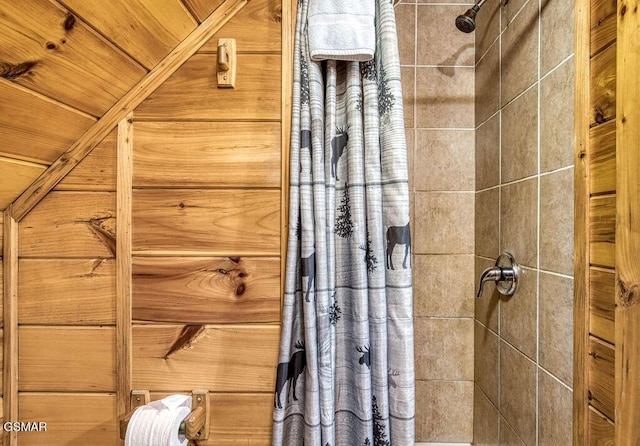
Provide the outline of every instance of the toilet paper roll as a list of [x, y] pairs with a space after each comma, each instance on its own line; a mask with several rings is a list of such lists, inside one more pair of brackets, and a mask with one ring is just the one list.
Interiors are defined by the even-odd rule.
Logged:
[[191, 396], [176, 394], [140, 407], [134, 412], [128, 424], [125, 439], [125, 446], [187, 446], [188, 441], [183, 435], [180, 439], [178, 433], [180, 424], [191, 411]]

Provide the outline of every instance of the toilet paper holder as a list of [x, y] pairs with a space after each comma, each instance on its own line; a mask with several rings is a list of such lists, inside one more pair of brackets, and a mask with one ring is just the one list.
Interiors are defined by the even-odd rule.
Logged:
[[[179, 434], [183, 434], [189, 440], [191, 444], [207, 440], [209, 436], [210, 418], [210, 402], [207, 390], [192, 390], [192, 410], [180, 425]], [[139, 407], [147, 404], [151, 401], [149, 390], [132, 390], [130, 396], [130, 411], [120, 419], [120, 439], [124, 440], [126, 436], [126, 431], [133, 412]]]

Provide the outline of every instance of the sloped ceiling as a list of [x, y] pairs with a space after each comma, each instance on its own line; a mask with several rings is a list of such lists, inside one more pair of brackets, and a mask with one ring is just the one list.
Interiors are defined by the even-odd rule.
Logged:
[[224, 1], [216, 0], [0, 0], [0, 209], [5, 209], [38, 177], [134, 86], [144, 77]]

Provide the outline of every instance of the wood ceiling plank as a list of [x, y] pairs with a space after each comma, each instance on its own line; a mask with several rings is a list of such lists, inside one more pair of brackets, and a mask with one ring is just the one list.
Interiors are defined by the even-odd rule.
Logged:
[[139, 0], [134, 2], [127, 0], [58, 0], [77, 14], [103, 34], [106, 38], [113, 42], [148, 69], [152, 68], [197, 26], [197, 23], [184, 6], [179, 0]]
[[57, 103], [27, 89], [13, 84], [0, 78], [0, 146], [0, 155], [49, 164], [57, 158], [67, 149], [89, 128], [96, 122], [95, 118]]
[[27, 187], [46, 170], [47, 166], [43, 165], [20, 161], [8, 158], [0, 157], [0, 209], [4, 209]]
[[203, 21], [217, 8], [223, 3], [223, 0], [183, 0], [183, 2], [187, 8], [191, 11], [199, 22]]
[[73, 14], [56, 3], [38, 0], [25, 0], [18, 2], [3, 2], [0, 11], [0, 63], [2, 67], [1, 76], [56, 100], [95, 116], [102, 116], [111, 106], [146, 74], [146, 70], [101, 36]]
[[226, 0], [224, 4], [220, 7], [164, 58], [151, 72], [116, 102], [112, 108], [94, 125], [89, 128], [69, 149], [52, 164], [48, 170], [27, 189], [11, 206], [11, 216], [19, 222], [50, 191], [114, 128], [116, 124], [141, 103], [165, 81], [228, 21], [232, 18], [247, 4], [248, 0]]

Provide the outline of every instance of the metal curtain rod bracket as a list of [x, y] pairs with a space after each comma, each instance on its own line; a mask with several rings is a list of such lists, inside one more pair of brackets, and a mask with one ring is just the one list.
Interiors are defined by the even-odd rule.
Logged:
[[[192, 409], [188, 416], [181, 422], [179, 429], [179, 435], [184, 435], [186, 439], [197, 442], [207, 440], [209, 436], [210, 418], [210, 402], [207, 390], [192, 390]], [[138, 407], [146, 405], [150, 402], [150, 393], [146, 390], [132, 390], [130, 397], [130, 411], [120, 419], [120, 439], [125, 440], [128, 425], [134, 412]]]

